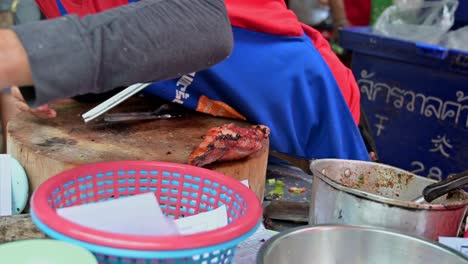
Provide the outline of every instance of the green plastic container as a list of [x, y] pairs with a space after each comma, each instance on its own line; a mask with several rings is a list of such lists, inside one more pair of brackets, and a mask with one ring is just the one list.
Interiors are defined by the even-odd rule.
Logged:
[[94, 255], [85, 249], [75, 245], [56, 240], [48, 239], [32, 239], [0, 244], [0, 263], [10, 264], [89, 264], [98, 264], [98, 263]]
[[393, 4], [393, 0], [372, 0], [371, 6], [372, 4], [371, 17], [371, 25], [374, 25], [377, 20], [386, 8], [387, 8]]

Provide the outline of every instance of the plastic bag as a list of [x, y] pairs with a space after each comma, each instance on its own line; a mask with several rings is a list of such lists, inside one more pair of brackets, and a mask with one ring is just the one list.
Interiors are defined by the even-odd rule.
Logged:
[[[426, 0], [393, 0], [393, 2], [395, 5], [407, 8], [421, 8], [425, 1]], [[430, 1], [432, 0], [428, 0]]]
[[384, 11], [374, 26], [374, 33], [396, 38], [412, 41], [428, 43], [429, 44], [439, 44], [441, 40], [453, 25], [455, 18], [455, 13], [459, 3], [458, 0], [395, 0], [395, 3]]
[[452, 49], [454, 49], [468, 51], [468, 26], [463, 27], [457, 30], [448, 32], [444, 37], [440, 44], [445, 47]]

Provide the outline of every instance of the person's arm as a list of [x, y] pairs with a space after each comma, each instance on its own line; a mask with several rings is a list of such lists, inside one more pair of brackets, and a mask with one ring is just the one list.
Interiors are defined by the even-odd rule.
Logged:
[[349, 23], [347, 18], [346, 13], [345, 5], [343, 0], [329, 0], [330, 7], [333, 21], [333, 36], [336, 41], [338, 38], [339, 30], [344, 27], [349, 26]]
[[0, 30], [0, 89], [4, 88], [8, 88], [14, 85], [20, 85], [20, 86], [32, 84], [32, 77], [26, 52], [17, 36], [12, 30]]
[[[233, 45], [232, 32], [223, 0], [145, 0], [79, 19], [73, 15], [51, 20], [19, 26], [13, 28], [27, 52], [29, 60], [14, 62], [17, 58], [10, 57], [6, 60], [0, 60], [0, 79], [5, 78], [2, 84], [15, 85], [24, 85], [32, 82], [36, 88], [32, 106], [37, 106], [52, 101], [90, 92], [99, 93], [121, 86], [125, 86], [140, 82], [160, 81], [177, 77], [184, 74], [205, 69], [223, 60], [230, 54]], [[6, 73], [17, 72], [18, 78], [13, 78]], [[7, 38], [15, 39], [8, 30]], [[27, 69], [28, 61], [31, 69], [29, 77]], [[13, 65], [8, 65], [12, 59]]]

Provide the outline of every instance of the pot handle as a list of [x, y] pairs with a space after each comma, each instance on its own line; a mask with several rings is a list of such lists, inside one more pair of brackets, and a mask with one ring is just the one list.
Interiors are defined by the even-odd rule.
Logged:
[[452, 191], [463, 187], [468, 185], [468, 170], [454, 175], [442, 181], [429, 185], [423, 189], [423, 194], [424, 198], [427, 202], [431, 202], [436, 199]]

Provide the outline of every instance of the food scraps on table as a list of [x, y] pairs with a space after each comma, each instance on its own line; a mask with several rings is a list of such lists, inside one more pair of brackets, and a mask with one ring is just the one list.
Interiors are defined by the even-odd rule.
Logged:
[[262, 149], [264, 142], [268, 137], [270, 133], [270, 129], [268, 127], [261, 125], [257, 125], [249, 127], [240, 127], [231, 123], [212, 128], [206, 133], [202, 142], [189, 156], [188, 164], [198, 166], [202, 166], [219, 161], [230, 161], [244, 158]]
[[306, 192], [306, 188], [302, 187], [290, 187], [288, 190], [289, 192], [297, 194], [305, 193]]
[[268, 182], [269, 185], [274, 185], [275, 187], [271, 192], [270, 190], [269, 195], [272, 199], [277, 200], [281, 199], [284, 194], [283, 186], [285, 185], [282, 181], [274, 179], [269, 179]]

